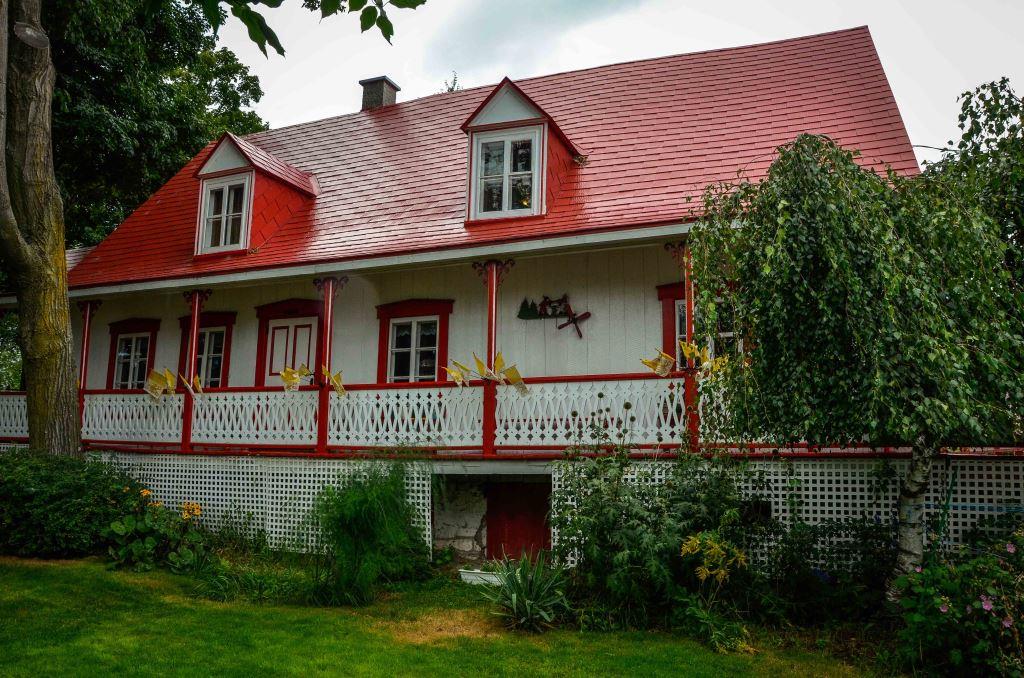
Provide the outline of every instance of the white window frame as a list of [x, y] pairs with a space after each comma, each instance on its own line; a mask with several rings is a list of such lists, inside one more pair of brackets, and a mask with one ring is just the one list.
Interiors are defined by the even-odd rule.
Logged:
[[[253, 192], [253, 174], [250, 170], [245, 172], [205, 179], [201, 183], [199, 219], [197, 230], [196, 254], [202, 254], [247, 250], [249, 246]], [[224, 188], [239, 183], [244, 183], [243, 208], [241, 222], [240, 243], [216, 246], [207, 245], [208, 237], [207, 227], [211, 191], [218, 188]], [[227, 194], [225, 193], [225, 211], [227, 208]], [[226, 219], [222, 228], [227, 228]]]
[[681, 367], [685, 367], [687, 363], [682, 354], [680, 342], [686, 342], [687, 335], [686, 320], [686, 299], [683, 298], [674, 300], [674, 321], [676, 344], [675, 342], [677, 365]]
[[[716, 339], [736, 339], [736, 354], [741, 356], [744, 352], [744, 344], [742, 336], [737, 337], [734, 328], [727, 331], [717, 331], [719, 329], [716, 326], [716, 331], [709, 341], [709, 354], [711, 358], [716, 357], [715, 346]], [[716, 304], [723, 304], [725, 300], [721, 297], [716, 297]]]
[[[115, 341], [114, 368], [114, 378], [111, 385], [114, 390], [130, 390], [144, 388], [148, 377], [150, 353], [153, 349], [153, 338], [151, 332], [118, 333]], [[127, 383], [120, 381], [120, 368], [124, 361], [120, 360], [120, 343], [126, 339], [131, 339], [131, 347], [128, 358], [129, 374]], [[147, 350], [145, 356], [143, 371], [141, 375], [135, 375], [134, 371], [139, 362], [140, 355], [136, 355], [137, 338], [145, 338], [147, 342]]]
[[[544, 158], [546, 151], [543, 141], [543, 126], [529, 126], [485, 132], [472, 133], [471, 160], [472, 172], [470, 190], [470, 214], [472, 220], [533, 216], [543, 213], [544, 181]], [[503, 210], [485, 212], [480, 210], [482, 169], [482, 147], [484, 143], [502, 141], [505, 145], [503, 172]], [[512, 209], [508, 207], [510, 198], [509, 179], [511, 164], [511, 141], [530, 140], [532, 144], [532, 192], [530, 209]]]
[[[224, 367], [227, 348], [227, 329], [224, 325], [216, 327], [204, 327], [199, 330], [199, 336], [205, 335], [202, 344], [203, 352], [197, 352], [196, 361], [196, 373], [199, 377], [203, 386], [217, 388], [223, 386], [225, 379]], [[212, 358], [219, 356], [221, 360], [219, 377], [217, 386], [212, 385], [208, 376], [209, 370], [209, 364]], [[209, 350], [210, 346], [210, 333], [222, 333], [222, 339], [221, 354], [211, 354]]]
[[[440, 317], [436, 315], [426, 316], [392, 318], [389, 323], [388, 332], [388, 356], [387, 383], [410, 383], [438, 381], [440, 368], [438, 351], [441, 339], [440, 335], [441, 329]], [[433, 350], [435, 354], [435, 371], [432, 379], [421, 378], [418, 373], [418, 354], [425, 350]], [[411, 333], [411, 346], [407, 349], [397, 349], [393, 346], [394, 338], [394, 328], [396, 324], [411, 324], [412, 328]], [[417, 345], [418, 333], [418, 325], [424, 322], [435, 322], [435, 345], [431, 347], [421, 347]], [[396, 353], [406, 353], [410, 353], [410, 374], [408, 380], [396, 381], [394, 371]]]

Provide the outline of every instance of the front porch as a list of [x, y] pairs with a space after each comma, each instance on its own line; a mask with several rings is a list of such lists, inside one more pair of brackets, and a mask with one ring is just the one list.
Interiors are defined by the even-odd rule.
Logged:
[[[132, 451], [186, 451], [216, 454], [260, 453], [286, 456], [319, 454], [356, 456], [403, 451], [448, 457], [543, 458], [578, 443], [594, 443], [593, 427], [607, 431], [613, 441], [621, 439], [637, 450], [651, 451], [680, 448], [688, 431], [683, 403], [684, 376], [662, 378], [645, 374], [525, 378], [529, 392], [522, 396], [512, 387], [475, 381], [461, 388], [452, 382], [347, 385], [343, 397], [332, 391], [323, 397], [324, 387], [310, 386], [289, 393], [280, 387], [226, 387], [195, 396], [191, 409], [186, 407], [187, 393], [166, 394], [158, 402], [145, 392], [92, 389], [82, 391], [82, 438], [87, 449]], [[27, 439], [24, 394], [0, 393], [0, 435], [10, 443]], [[494, 398], [484, 397], [493, 388]]]
[[[290, 456], [360, 456], [407, 453], [422, 457], [512, 459], [556, 457], [573, 444], [601, 442], [606, 435], [641, 454], [679, 449], [694, 429], [683, 400], [696, 392], [684, 371], [658, 378], [639, 363], [658, 349], [674, 352], [677, 340], [692, 331], [686, 314], [682, 244], [649, 241], [637, 245], [566, 251], [507, 259], [468, 260], [427, 266], [317, 272], [317, 276], [233, 281], [196, 288], [72, 291], [81, 314], [73, 319], [79, 362], [79, 402], [84, 448], [101, 451]], [[444, 371], [456, 360], [472, 365], [475, 354], [491, 369], [499, 352], [523, 374], [527, 391], [477, 378], [459, 386]], [[0, 445], [24, 443], [28, 435], [24, 393], [0, 393]], [[523, 307], [563, 295], [586, 322], [565, 323], [565, 317], [524, 318]], [[166, 370], [178, 376], [177, 391], [154, 398], [142, 389], [147, 373]], [[285, 388], [280, 372], [305, 364], [313, 374], [296, 391]], [[322, 375], [323, 368], [344, 373], [344, 394], [337, 392]], [[195, 377], [202, 383], [202, 394], [182, 387]]]

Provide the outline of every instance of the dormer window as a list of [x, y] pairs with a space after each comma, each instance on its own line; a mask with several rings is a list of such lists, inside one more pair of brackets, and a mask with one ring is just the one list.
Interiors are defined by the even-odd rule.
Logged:
[[248, 244], [252, 172], [203, 180], [203, 201], [200, 222], [199, 253], [210, 253], [245, 249]]
[[541, 126], [477, 133], [473, 134], [473, 160], [474, 174], [472, 203], [474, 219], [484, 218], [526, 216], [539, 213], [541, 178]]

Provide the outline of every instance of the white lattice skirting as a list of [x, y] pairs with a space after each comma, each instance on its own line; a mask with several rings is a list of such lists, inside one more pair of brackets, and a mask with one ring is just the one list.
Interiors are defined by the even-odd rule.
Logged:
[[[899, 491], [899, 480], [906, 471], [907, 460], [884, 461], [877, 459], [808, 459], [787, 461], [761, 460], [751, 462], [754, 473], [743, 488], [746, 494], [760, 496], [771, 503], [771, 516], [788, 523], [796, 519], [812, 524], [835, 519], [867, 517], [887, 522], [894, 517]], [[928, 517], [937, 517], [949, 500], [948, 544], [959, 545], [967, 533], [980, 519], [1010, 513], [1024, 515], [1024, 459], [962, 459], [947, 457], [934, 462], [930, 486], [925, 500]], [[633, 477], [640, 482], [660, 483], [665, 481], [673, 462], [636, 462]], [[563, 487], [557, 467], [552, 475], [553, 491], [556, 497]], [[880, 472], [886, 462], [898, 477], [887, 483]]]
[[[104, 459], [122, 468], [152, 489], [155, 498], [168, 506], [177, 507], [184, 501], [196, 501], [202, 506], [204, 522], [216, 526], [226, 520], [246, 520], [248, 530], [264, 530], [271, 545], [283, 547], [303, 546], [306, 536], [306, 519], [320, 490], [327, 485], [338, 484], [341, 479], [366, 472], [373, 462], [369, 461], [153, 454], [104, 453]], [[427, 544], [431, 544], [431, 471], [425, 464], [410, 463], [406, 477], [407, 498], [415, 510], [415, 525], [422, 530]]]

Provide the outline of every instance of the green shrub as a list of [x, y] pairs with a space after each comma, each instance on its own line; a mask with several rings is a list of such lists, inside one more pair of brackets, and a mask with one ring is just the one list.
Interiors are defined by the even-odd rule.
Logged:
[[1021, 675], [1024, 671], [1024, 643], [1020, 629], [1024, 612], [1024, 527], [1008, 537], [993, 543], [982, 551], [966, 551], [943, 562], [932, 563], [896, 581], [900, 593], [904, 625], [899, 634], [898, 650], [906, 664], [917, 672], [952, 675]]
[[[159, 502], [150, 502], [132, 512], [113, 521], [102, 534], [109, 541], [108, 554], [112, 562], [119, 567], [129, 567], [137, 571], [149, 570], [156, 566], [166, 566], [178, 574], [194, 573], [203, 569], [209, 564], [209, 554], [197, 522], [202, 509], [196, 502], [183, 502], [180, 512], [168, 509]], [[142, 490], [143, 497], [149, 498], [150, 490]]]
[[502, 559], [495, 571], [498, 578], [498, 584], [483, 587], [483, 596], [497, 607], [496, 614], [502, 617], [507, 627], [536, 632], [540, 632], [554, 626], [558, 620], [568, 614], [571, 609], [566, 593], [567, 582], [564, 570], [560, 566], [548, 566], [546, 554], [542, 551], [533, 562], [527, 555], [517, 560]]
[[555, 553], [560, 562], [576, 562], [571, 575], [573, 603], [582, 610], [581, 624], [595, 623], [596, 627], [642, 627], [667, 623], [684, 582], [694, 579], [685, 572], [680, 548], [687, 536], [718, 527], [729, 517], [736, 518], [742, 505], [738, 484], [740, 467], [727, 458], [704, 459], [680, 454], [663, 484], [645, 476], [649, 471], [630, 462], [628, 446], [615, 444], [609, 455], [594, 457], [572, 454], [560, 464], [561, 486], [553, 498], [552, 525], [558, 535]]
[[413, 524], [413, 508], [406, 499], [405, 465], [397, 462], [382, 462], [371, 466], [364, 477], [346, 477], [338, 487], [328, 486], [317, 497], [312, 515], [318, 536], [318, 550], [322, 555], [323, 576], [317, 576], [316, 601], [324, 604], [367, 604], [373, 600], [381, 584], [403, 580], [423, 578], [429, 571], [429, 550], [424, 541], [422, 532]]
[[22, 451], [11, 451], [0, 455], [0, 552], [20, 556], [43, 557], [72, 557], [102, 552], [106, 544], [101, 533], [115, 519], [136, 509], [143, 503], [140, 496], [141, 485], [121, 470], [96, 459]]

